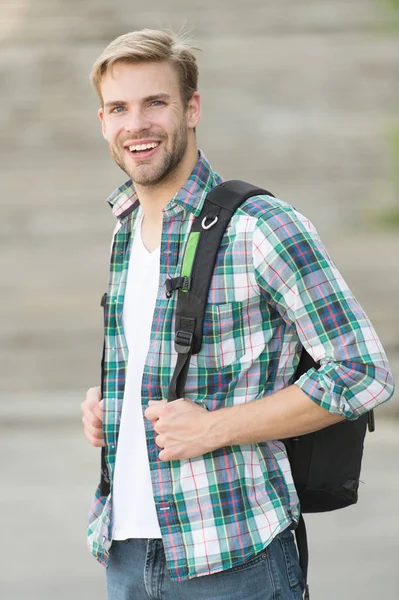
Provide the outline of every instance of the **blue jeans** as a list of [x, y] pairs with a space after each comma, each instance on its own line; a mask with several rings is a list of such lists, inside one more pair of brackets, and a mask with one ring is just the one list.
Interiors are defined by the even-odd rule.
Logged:
[[285, 530], [263, 551], [244, 564], [218, 573], [179, 582], [171, 580], [167, 571], [162, 541], [158, 539], [131, 539], [124, 541], [114, 541], [111, 548], [107, 573], [107, 600], [301, 600], [303, 592], [303, 579], [293, 534], [290, 530]]

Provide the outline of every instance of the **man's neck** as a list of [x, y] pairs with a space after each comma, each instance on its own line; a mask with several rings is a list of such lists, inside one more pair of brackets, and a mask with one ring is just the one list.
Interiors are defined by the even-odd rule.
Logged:
[[143, 186], [135, 185], [137, 195], [144, 212], [145, 217], [148, 222], [156, 223], [162, 220], [162, 210], [176, 194], [188, 179], [194, 168], [198, 160], [198, 150], [196, 146], [187, 152], [179, 168], [168, 181], [162, 182], [157, 186]]

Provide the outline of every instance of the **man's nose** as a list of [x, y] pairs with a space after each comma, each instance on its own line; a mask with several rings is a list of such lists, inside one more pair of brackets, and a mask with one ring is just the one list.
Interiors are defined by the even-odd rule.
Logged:
[[138, 108], [136, 109], [132, 109], [130, 110], [125, 123], [125, 128], [126, 132], [133, 133], [137, 134], [137, 133], [142, 131], [148, 129], [150, 125], [149, 121], [145, 114], [143, 110]]

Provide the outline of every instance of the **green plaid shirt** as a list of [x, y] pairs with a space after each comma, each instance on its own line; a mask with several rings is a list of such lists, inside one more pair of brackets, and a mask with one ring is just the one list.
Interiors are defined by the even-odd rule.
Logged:
[[[196, 402], [202, 402], [211, 410], [253, 401], [291, 385], [299, 359], [302, 344], [314, 359], [321, 362], [320, 371], [310, 370], [296, 383], [312, 400], [332, 413], [353, 419], [388, 399], [393, 394], [393, 383], [385, 354], [373, 328], [328, 255], [311, 223], [286, 203], [267, 196], [257, 196], [244, 202], [234, 215], [220, 246], [205, 313], [203, 346], [199, 354], [192, 357], [186, 385], [186, 396]], [[284, 445], [279, 441], [223, 448], [194, 459], [166, 462], [160, 461], [151, 422], [144, 418], [154, 497], [170, 576], [175, 581], [213, 573], [239, 565], [266, 547], [276, 535], [299, 518], [299, 506]], [[112, 541], [112, 484], [128, 357], [128, 351], [122, 325], [122, 313], [133, 230], [139, 204], [132, 184], [129, 180], [110, 197], [109, 202], [120, 224], [113, 241], [105, 322], [104, 399], [104, 430], [106, 458], [111, 484], [110, 496], [101, 496], [98, 488], [90, 513], [88, 539], [90, 550], [102, 564], [107, 564], [108, 551]], [[176, 359], [173, 341], [176, 297], [167, 298], [164, 285], [166, 278], [179, 276], [185, 247], [193, 220], [199, 213], [208, 192], [221, 181], [200, 152], [198, 163], [187, 182], [163, 210], [159, 287], [142, 384], [142, 411], [150, 401], [166, 398]]]

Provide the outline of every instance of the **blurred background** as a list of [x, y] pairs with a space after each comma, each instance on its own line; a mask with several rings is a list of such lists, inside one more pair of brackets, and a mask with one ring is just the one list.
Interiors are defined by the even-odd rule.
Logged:
[[[92, 62], [112, 39], [133, 29], [193, 26], [199, 61], [203, 116], [198, 132], [199, 143], [215, 170], [227, 178], [242, 178], [263, 186], [311, 218], [336, 263], [378, 331], [399, 381], [399, 0], [154, 0], [150, 3], [121, 0], [0, 0], [0, 256], [2, 309], [0, 315], [0, 450], [2, 458], [1, 509], [0, 590], [1, 600], [105, 599], [104, 571], [86, 552], [85, 532], [87, 512], [98, 477], [99, 453], [83, 439], [80, 409], [87, 388], [99, 384], [102, 331], [100, 298], [107, 285], [109, 249], [114, 221], [105, 199], [126, 177], [111, 161], [97, 118], [98, 101], [88, 82]], [[377, 431], [367, 437], [359, 505], [334, 514], [308, 517], [312, 600], [395, 598], [399, 597], [397, 566], [399, 551], [396, 503], [399, 492], [399, 405], [397, 398], [377, 410]]]

